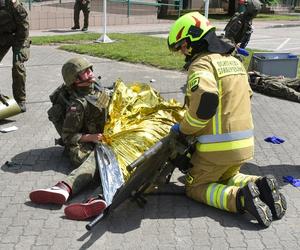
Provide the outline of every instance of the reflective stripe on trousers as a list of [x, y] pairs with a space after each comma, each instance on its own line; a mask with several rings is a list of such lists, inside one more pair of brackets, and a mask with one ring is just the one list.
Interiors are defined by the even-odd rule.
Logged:
[[250, 181], [254, 182], [260, 177], [253, 175], [247, 175], [240, 173], [237, 174], [229, 179], [227, 182], [227, 185], [237, 186], [239, 187], [243, 187]]
[[254, 138], [252, 137], [249, 138], [240, 140], [232, 141], [221, 142], [209, 143], [198, 143], [197, 142], [196, 147], [199, 152], [206, 152], [225, 151], [239, 149], [240, 149], [253, 146], [254, 144]]
[[216, 183], [211, 183], [208, 187], [206, 191], [206, 200], [208, 205], [224, 210], [229, 211], [228, 206], [228, 197], [230, 192], [234, 187]]

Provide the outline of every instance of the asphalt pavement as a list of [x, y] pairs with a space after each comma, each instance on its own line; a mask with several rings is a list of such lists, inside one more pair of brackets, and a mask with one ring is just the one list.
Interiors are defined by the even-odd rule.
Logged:
[[[159, 195], [147, 197], [148, 202], [143, 209], [129, 201], [120, 206], [111, 216], [102, 221], [94, 230], [87, 232], [85, 228], [87, 222], [67, 220], [64, 216], [63, 207], [35, 205], [30, 202], [28, 195], [33, 189], [50, 187], [70, 172], [72, 168], [61, 147], [54, 145], [54, 140], [58, 136], [53, 126], [48, 120], [46, 111], [50, 107], [49, 94], [62, 83], [61, 67], [64, 62], [75, 54], [59, 50], [53, 46], [31, 46], [31, 58], [26, 65], [28, 76], [26, 89], [28, 94], [27, 105], [28, 111], [0, 122], [0, 128], [17, 126], [19, 130], [8, 133], [0, 133], [0, 216], [0, 249], [29, 249], [33, 250], [54, 249], [181, 249], [300, 249], [300, 189], [282, 181], [282, 176], [289, 175], [300, 179], [300, 138], [299, 127], [300, 122], [299, 103], [274, 98], [255, 93], [252, 99], [252, 105], [255, 129], [255, 158], [242, 168], [242, 172], [256, 175], [272, 174], [277, 177], [282, 193], [287, 197], [288, 207], [285, 217], [278, 221], [274, 221], [268, 229], [261, 229], [248, 215], [232, 214], [195, 202], [182, 195]], [[95, 72], [102, 76], [102, 83], [106, 86], [111, 85], [116, 79], [120, 78], [127, 83], [134, 81], [150, 83], [155, 89], [159, 90], [166, 99], [173, 98], [183, 102], [182, 88], [186, 77], [185, 73], [158, 69], [137, 64], [133, 64], [86, 56], [94, 64]], [[0, 88], [3, 93], [11, 96], [11, 52], [0, 63], [0, 73], [1, 77]], [[179, 193], [184, 191], [181, 174], [176, 172], [173, 176], [169, 187]], [[286, 139], [283, 144], [276, 145], [265, 142], [264, 138], [273, 135]], [[90, 195], [93, 190], [89, 189], [69, 201], [69, 203], [82, 201]], [[144, 28], [140, 27], [140, 32], [151, 32], [158, 28], [148, 26]], [[5, 161], [12, 161], [20, 164], [7, 166]], [[38, 34], [49, 34], [40, 30]], [[122, 30], [126, 30], [125, 25]]]

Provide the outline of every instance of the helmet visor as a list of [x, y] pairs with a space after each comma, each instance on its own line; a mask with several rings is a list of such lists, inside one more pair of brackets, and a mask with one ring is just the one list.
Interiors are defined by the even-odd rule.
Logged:
[[176, 42], [178, 43], [174, 43], [170, 44], [169, 42], [169, 38], [168, 40], [168, 46], [170, 51], [176, 52], [180, 50], [182, 45], [184, 44], [185, 40], [184, 38], [183, 40]]

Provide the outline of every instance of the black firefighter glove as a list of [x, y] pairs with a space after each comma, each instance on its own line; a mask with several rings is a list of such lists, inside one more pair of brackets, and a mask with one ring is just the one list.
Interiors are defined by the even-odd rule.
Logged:
[[193, 138], [184, 134], [180, 131], [179, 124], [177, 123], [171, 127], [170, 133], [171, 137], [170, 144], [171, 142], [172, 153], [170, 157], [170, 159], [171, 163], [179, 169], [182, 173], [186, 173], [188, 169], [192, 167], [192, 164], [190, 163], [191, 155], [194, 151], [194, 147], [195, 143], [193, 142]]

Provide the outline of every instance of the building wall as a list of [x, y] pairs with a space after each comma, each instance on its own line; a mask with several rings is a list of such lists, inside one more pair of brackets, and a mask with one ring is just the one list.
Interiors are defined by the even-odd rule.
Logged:
[[[224, 13], [228, 11], [228, 0], [209, 0], [209, 13], [213, 13], [215, 14], [219, 13]], [[205, 7], [205, 1], [203, 0], [188, 0], [190, 1], [189, 5], [191, 6], [190, 8], [194, 10], [198, 10], [201, 12], [203, 12]], [[238, 0], [234, 0], [236, 1]]]
[[202, 0], [190, 0], [191, 2], [191, 9], [199, 9], [200, 10], [204, 5], [204, 1]]

